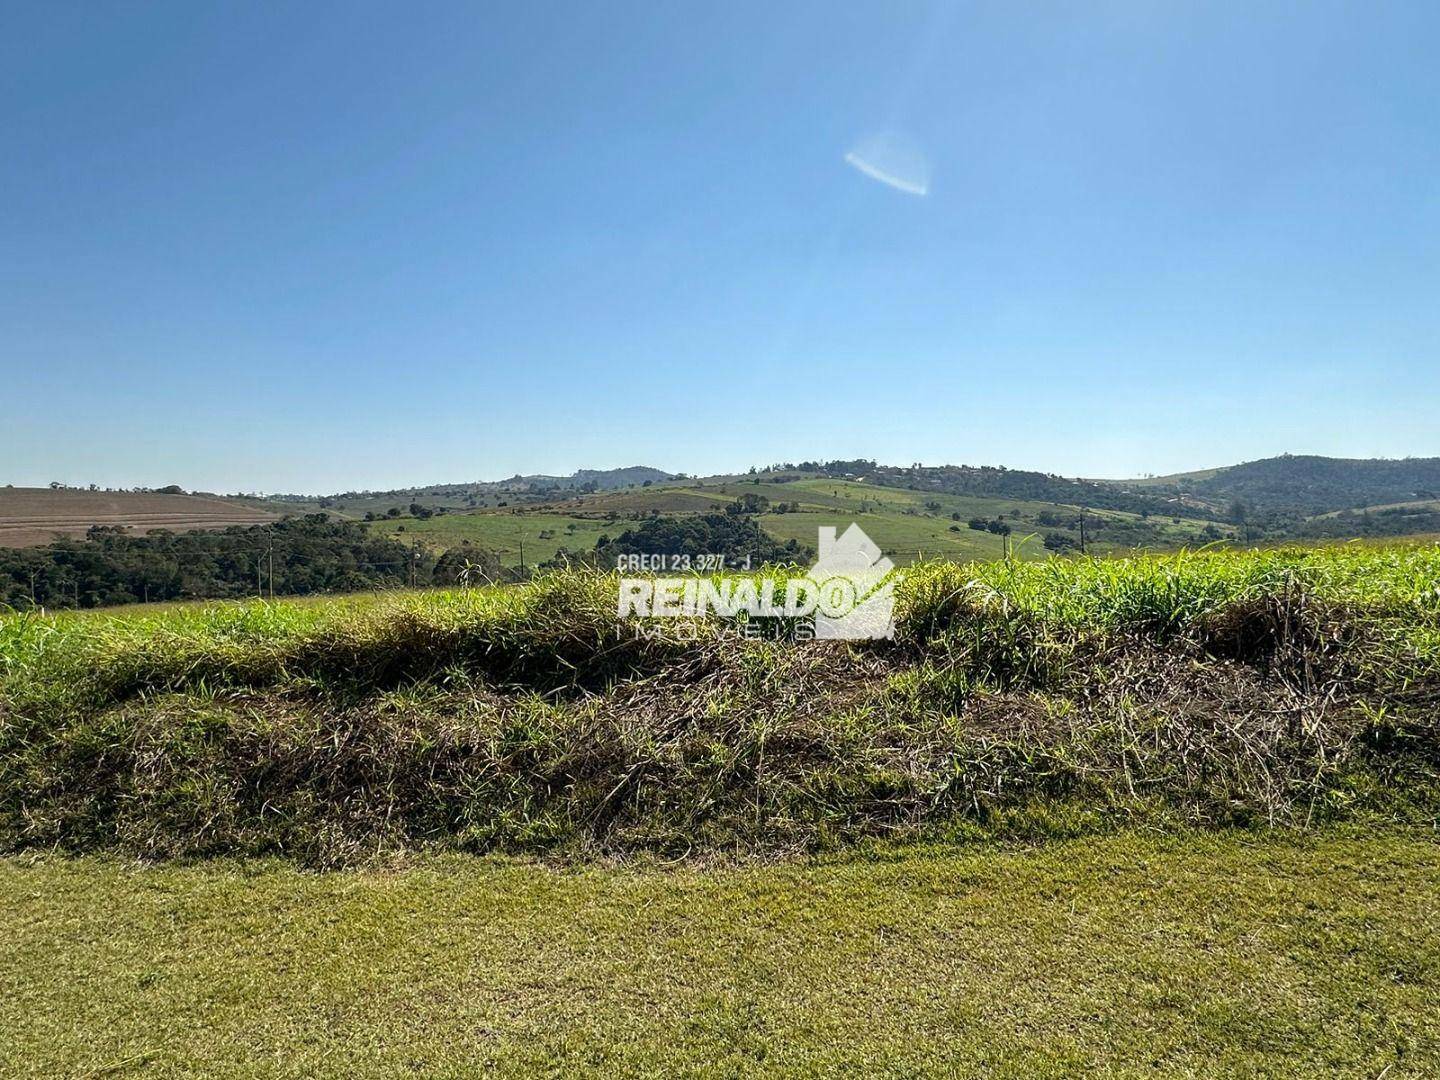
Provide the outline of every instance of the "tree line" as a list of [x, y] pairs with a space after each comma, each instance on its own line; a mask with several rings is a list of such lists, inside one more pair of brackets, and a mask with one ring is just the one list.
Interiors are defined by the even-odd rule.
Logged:
[[92, 527], [84, 539], [63, 539], [41, 547], [0, 550], [0, 602], [14, 609], [88, 607], [197, 598], [229, 598], [258, 595], [296, 595], [431, 583], [437, 560], [428, 552], [370, 532], [361, 525], [316, 514], [284, 519], [271, 525], [237, 526], [211, 531], [156, 531], [139, 536], [117, 527]]

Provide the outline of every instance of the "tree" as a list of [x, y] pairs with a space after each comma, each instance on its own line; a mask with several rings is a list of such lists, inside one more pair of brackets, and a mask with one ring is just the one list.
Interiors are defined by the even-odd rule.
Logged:
[[[273, 565], [273, 590], [278, 596], [403, 584], [407, 580], [411, 553], [388, 537], [373, 535], [359, 522], [336, 521], [320, 514], [284, 519], [271, 526], [235, 527], [215, 531], [161, 532], [136, 537], [123, 528], [91, 528], [84, 540], [65, 540], [37, 548], [0, 550], [0, 605], [57, 607], [105, 605], [190, 598], [225, 598], [252, 595], [263, 585], [268, 593]], [[429, 574], [428, 555], [420, 569]]]
[[765, 513], [770, 506], [768, 498], [754, 493], [744, 493], [725, 507], [725, 513], [732, 515], [749, 515]]
[[496, 581], [501, 577], [501, 560], [495, 552], [467, 542], [444, 552], [436, 562], [432, 574], [432, 580], [435, 585], [471, 587]]

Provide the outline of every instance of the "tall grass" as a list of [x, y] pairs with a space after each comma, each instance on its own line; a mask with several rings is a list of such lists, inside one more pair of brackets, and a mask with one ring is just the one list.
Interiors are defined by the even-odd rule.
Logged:
[[1433, 821], [1440, 768], [1440, 547], [1403, 545], [1193, 553], [1125, 559], [912, 566], [898, 589], [896, 640], [852, 645], [748, 640], [720, 620], [678, 621], [644, 637], [616, 620], [617, 579], [567, 570], [515, 587], [388, 595], [323, 603], [219, 603], [146, 612], [0, 616], [0, 844], [122, 848], [156, 856], [279, 850], [313, 862], [340, 862], [415, 844], [590, 851], [784, 850], [842, 842], [859, 835], [1066, 832], [1138, 819], [1193, 824], [1300, 824], [1363, 812]]

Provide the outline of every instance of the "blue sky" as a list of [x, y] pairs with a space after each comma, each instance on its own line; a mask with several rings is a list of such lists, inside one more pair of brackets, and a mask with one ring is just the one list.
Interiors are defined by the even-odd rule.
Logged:
[[1432, 3], [856, 3], [604, 4], [4, 3], [0, 76], [0, 483], [180, 484], [214, 490], [340, 490], [645, 463], [701, 473], [811, 457], [1005, 464], [1084, 475], [1136, 476], [1298, 451], [1354, 456], [1440, 455], [1440, 64], [1440, 7]]

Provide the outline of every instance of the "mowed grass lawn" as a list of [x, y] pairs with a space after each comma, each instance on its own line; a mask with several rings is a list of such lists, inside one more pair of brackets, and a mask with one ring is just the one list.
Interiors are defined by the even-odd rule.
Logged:
[[788, 1074], [1062, 1076], [1422, 1076], [1440, 1073], [1440, 849], [1431, 834], [1326, 832], [1306, 836], [1223, 833], [1150, 838], [1124, 834], [1021, 848], [981, 846], [722, 868], [560, 868], [498, 858], [429, 857], [402, 869], [312, 873], [276, 861], [143, 866], [103, 858], [13, 857], [0, 864], [0, 1072], [19, 1075], [443, 1075]]

